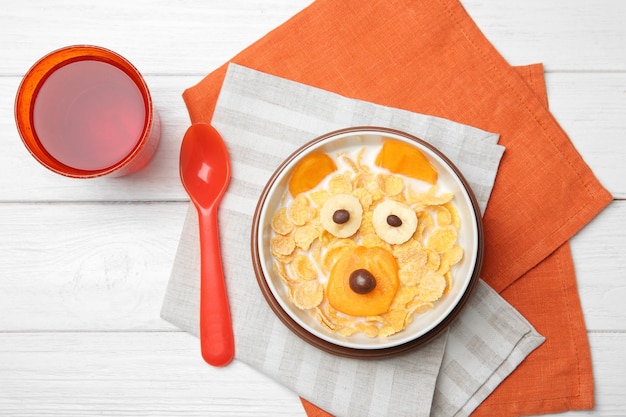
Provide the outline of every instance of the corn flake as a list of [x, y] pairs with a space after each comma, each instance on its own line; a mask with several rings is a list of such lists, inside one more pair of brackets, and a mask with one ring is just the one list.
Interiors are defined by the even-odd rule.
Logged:
[[373, 324], [367, 324], [362, 322], [358, 322], [354, 325], [359, 331], [365, 333], [365, 335], [371, 338], [377, 337], [379, 332], [379, 327]]
[[458, 230], [460, 229], [461, 225], [461, 221], [460, 216], [457, 209], [455, 205], [449, 202], [443, 205], [450, 212], [451, 218], [451, 224]]
[[312, 225], [306, 225], [297, 228], [294, 233], [294, 241], [296, 246], [306, 251], [310, 248], [312, 243], [320, 236], [320, 230], [318, 226]]
[[438, 206], [436, 210], [436, 214], [437, 224], [440, 226], [447, 226], [451, 224], [452, 224], [452, 216], [449, 210], [444, 206]]
[[290, 233], [293, 229], [294, 225], [289, 219], [287, 212], [287, 208], [283, 207], [277, 211], [274, 215], [271, 220], [271, 225], [272, 229], [278, 234], [282, 235], [286, 235]]
[[361, 187], [356, 187], [358, 188], [355, 188], [352, 194], [359, 199], [360, 202], [364, 212], [367, 212], [374, 201], [372, 195], [365, 188]]
[[442, 262], [447, 262], [451, 266], [456, 264], [461, 261], [464, 255], [463, 249], [459, 245], [455, 245], [445, 252], [442, 256]]
[[274, 270], [285, 283], [290, 284], [292, 281], [291, 277], [290, 277], [285, 268], [284, 264], [281, 262], [274, 262], [273, 265]]
[[436, 186], [432, 186], [428, 191], [424, 193], [420, 193], [415, 191], [411, 189], [409, 190], [408, 201], [414, 204], [419, 204], [425, 206], [433, 206], [442, 205], [449, 202], [453, 199], [454, 195], [453, 193], [446, 193], [438, 194], [437, 191], [438, 191]]
[[409, 310], [404, 308], [402, 309], [393, 309], [389, 311], [386, 315], [386, 320], [394, 331], [396, 333], [402, 330], [406, 327]]
[[302, 226], [314, 216], [315, 212], [310, 205], [309, 199], [302, 193], [296, 196], [292, 203], [287, 210], [287, 214], [289, 219], [294, 225], [298, 226]]
[[421, 211], [416, 212], [416, 213], [418, 220], [418, 225], [423, 223], [424, 231], [425, 232], [432, 230], [435, 226], [435, 222], [432, 216], [428, 211], [425, 210]]
[[430, 302], [426, 302], [420, 299], [415, 299], [407, 304], [407, 308], [411, 310], [412, 312], [416, 314], [423, 313], [433, 308], [435, 306]]
[[385, 194], [389, 196], [396, 196], [400, 194], [404, 189], [404, 181], [401, 177], [394, 175], [385, 175], [383, 178], [383, 189]]
[[391, 305], [391, 309], [396, 308], [403, 308], [411, 301], [417, 296], [418, 292], [417, 286], [400, 286], [393, 300]]
[[318, 305], [315, 309], [316, 316], [321, 324], [328, 329], [332, 331], [336, 331], [338, 328], [337, 324], [332, 321]]
[[446, 281], [443, 275], [432, 273], [424, 276], [420, 282], [418, 289], [418, 295], [421, 300], [425, 302], [432, 302], [440, 299], [447, 285]]
[[285, 236], [281, 235], [278, 235], [273, 237], [270, 241], [270, 246], [273, 254], [277, 255], [286, 256], [291, 255], [294, 250], [296, 246], [293, 237], [290, 235]]
[[406, 262], [400, 264], [398, 272], [399, 278], [401, 282], [405, 285], [410, 286], [418, 285], [423, 275], [427, 272], [427, 268], [425, 264], [420, 264], [416, 262]]
[[435, 251], [439, 253], [443, 253], [448, 250], [453, 246], [457, 239], [457, 229], [453, 226], [447, 226], [436, 229], [428, 238], [427, 241], [427, 246]]
[[328, 184], [328, 188], [331, 194], [347, 194], [352, 192], [352, 184], [351, 177], [349, 173], [344, 173], [342, 174], [336, 174], [331, 177]]
[[440, 274], [445, 274], [449, 272], [452, 266], [458, 263], [462, 259], [463, 255], [463, 251], [461, 247], [456, 245], [450, 249], [445, 252], [441, 255], [439, 269], [436, 271]]
[[322, 257], [322, 269], [327, 273], [329, 273], [335, 263], [341, 256], [346, 251], [351, 247], [356, 245], [353, 240], [347, 239], [337, 239], [334, 243], [330, 245], [325, 253]]
[[307, 280], [298, 284], [293, 288], [292, 299], [295, 305], [302, 310], [310, 309], [318, 306], [323, 301], [323, 287], [319, 281], [315, 280]]
[[341, 154], [341, 159], [346, 163], [355, 174], [357, 174], [361, 173], [361, 169], [359, 160], [357, 159], [356, 161], [351, 158], [348, 155], [344, 154], [342, 156]]
[[317, 278], [317, 270], [315, 266], [309, 257], [305, 255], [299, 254], [294, 257], [293, 261], [290, 266], [294, 276], [297, 281], [301, 281], [312, 280]]
[[414, 239], [410, 239], [406, 242], [401, 244], [393, 245], [392, 252], [397, 261], [401, 264], [406, 262], [410, 262], [420, 264], [426, 264], [427, 260], [427, 253], [423, 249], [422, 245], [418, 240]]
[[373, 201], [376, 201], [382, 198], [384, 195], [383, 191], [382, 191], [377, 177], [369, 175], [366, 179], [363, 186], [369, 193], [372, 197]]
[[415, 240], [419, 242], [423, 241], [426, 229], [426, 224], [418, 221], [418, 224], [414, 233], [413, 234], [412, 239]]
[[435, 271], [439, 269], [441, 263], [441, 259], [438, 253], [432, 249], [428, 247], [424, 249], [427, 254], [427, 266], [428, 270], [433, 271]]
[[330, 197], [330, 193], [327, 190], [323, 189], [319, 189], [321, 190], [316, 190], [309, 193], [308, 195], [310, 199], [315, 206], [319, 207], [323, 206], [324, 202]]
[[354, 327], [341, 327], [337, 332], [337, 334], [343, 336], [348, 337], [353, 335], [359, 332], [359, 329], [358, 329]]
[[444, 295], [448, 293], [452, 286], [452, 275], [450, 271], [449, 271], [444, 274], [444, 277], [446, 281], [446, 287], [444, 291]]
[[362, 236], [361, 245], [369, 248], [376, 247], [380, 247], [389, 251], [391, 248], [390, 244], [381, 239], [377, 234], [373, 233], [369, 233]]

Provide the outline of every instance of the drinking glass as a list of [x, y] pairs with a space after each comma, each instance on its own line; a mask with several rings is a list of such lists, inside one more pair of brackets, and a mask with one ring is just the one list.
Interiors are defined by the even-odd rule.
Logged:
[[112, 51], [101, 47], [88, 45], [76, 45], [66, 47], [49, 53], [34, 64], [25, 75], [18, 89], [15, 104], [15, 115], [17, 127], [22, 140], [28, 150], [42, 165], [59, 174], [75, 178], [89, 178], [105, 176], [121, 176], [135, 172], [147, 165], [157, 149], [160, 138], [160, 124], [147, 84], [137, 69], [123, 57]]

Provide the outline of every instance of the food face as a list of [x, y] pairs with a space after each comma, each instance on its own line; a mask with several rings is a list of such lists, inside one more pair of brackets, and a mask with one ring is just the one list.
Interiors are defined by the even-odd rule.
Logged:
[[347, 337], [360, 332], [372, 337], [386, 337], [401, 331], [409, 325], [415, 315], [430, 309], [449, 290], [453, 277], [451, 268], [463, 258], [463, 250], [457, 243], [460, 221], [452, 193], [439, 191], [437, 184], [437, 170], [417, 148], [409, 144], [389, 139], [377, 150], [364, 148], [336, 155], [313, 153], [302, 159], [294, 169], [283, 204], [272, 216], [271, 225], [273, 232], [270, 245], [274, 259], [274, 268], [288, 288], [290, 299], [297, 308], [311, 312], [326, 329]]

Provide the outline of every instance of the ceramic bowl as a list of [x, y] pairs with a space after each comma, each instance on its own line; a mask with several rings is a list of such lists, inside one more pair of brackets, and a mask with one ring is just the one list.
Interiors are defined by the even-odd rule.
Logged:
[[[253, 220], [251, 243], [253, 264], [259, 286], [270, 307], [282, 322], [292, 331], [307, 342], [325, 351], [339, 355], [358, 358], [378, 358], [391, 356], [414, 348], [430, 340], [450, 325], [466, 303], [478, 281], [483, 255], [483, 235], [480, 211], [476, 199], [464, 177], [448, 158], [432, 146], [420, 139], [404, 132], [376, 127], [357, 127], [332, 132], [321, 136], [309, 142], [297, 150], [280, 165], [271, 177], [260, 197]], [[386, 337], [369, 337], [361, 333], [350, 336], [342, 336], [329, 330], [318, 322], [311, 310], [302, 310], [296, 307], [290, 298], [288, 288], [273, 266], [275, 260], [269, 243], [273, 235], [271, 220], [275, 212], [286, 203], [284, 199], [288, 192], [288, 184], [297, 163], [311, 152], [322, 152], [334, 157], [345, 152], [355, 152], [360, 149], [371, 150], [380, 149], [383, 142], [390, 139], [405, 142], [419, 149], [438, 170], [437, 186], [441, 192], [452, 192], [461, 221], [457, 244], [464, 249], [464, 258], [452, 268], [453, 279], [451, 286], [445, 295], [435, 303], [432, 309], [414, 315], [412, 323], [399, 333]]]

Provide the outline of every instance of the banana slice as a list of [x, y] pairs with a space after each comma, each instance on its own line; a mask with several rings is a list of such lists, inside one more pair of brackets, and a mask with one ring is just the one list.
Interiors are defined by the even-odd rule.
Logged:
[[375, 207], [372, 218], [374, 229], [377, 235], [386, 242], [390, 244], [400, 244], [405, 242], [411, 238], [417, 227], [418, 220], [415, 211], [409, 206], [393, 200], [388, 200], [381, 203]]
[[359, 228], [361, 224], [363, 212], [359, 199], [349, 194], [338, 194], [328, 198], [323, 205], [320, 211], [320, 219], [323, 227], [331, 234], [339, 238], [346, 238], [352, 236]]

